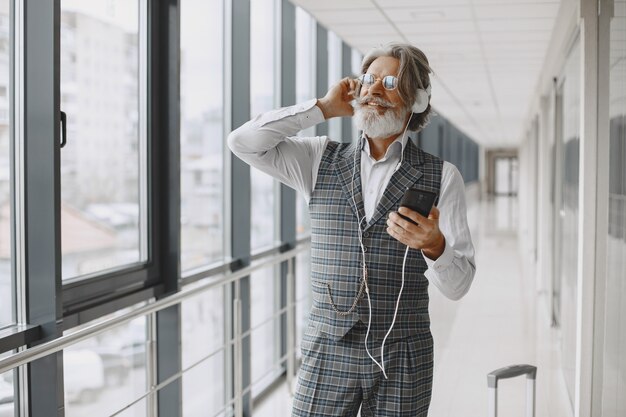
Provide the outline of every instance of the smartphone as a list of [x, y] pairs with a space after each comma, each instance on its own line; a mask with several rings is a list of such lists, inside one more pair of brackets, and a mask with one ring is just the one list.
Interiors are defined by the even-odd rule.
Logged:
[[[406, 189], [406, 191], [400, 203], [400, 206], [404, 206], [416, 212], [427, 218], [435, 202], [437, 195], [435, 192], [413, 188]], [[416, 223], [405, 216], [401, 216], [414, 223]]]

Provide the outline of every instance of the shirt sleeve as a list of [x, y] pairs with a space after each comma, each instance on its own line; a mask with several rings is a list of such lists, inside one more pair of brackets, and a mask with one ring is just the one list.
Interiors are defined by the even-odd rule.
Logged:
[[314, 187], [322, 155], [328, 141], [327, 136], [313, 137], [300, 137], [294, 136], [300, 131], [320, 123], [324, 121], [324, 117], [315, 100], [311, 100], [304, 103], [271, 111], [260, 115], [230, 133], [227, 140], [230, 150], [239, 158], [250, 165], [268, 174], [303, 194], [308, 201]]
[[428, 267], [425, 275], [445, 296], [453, 300], [457, 300], [461, 298], [468, 292], [473, 280], [476, 268], [475, 263], [475, 252], [467, 222], [467, 211], [464, 181], [458, 169], [452, 164], [444, 162], [442, 177], [441, 190], [438, 207], [440, 213], [439, 226], [446, 240], [444, 252], [437, 260], [432, 260], [423, 255]]

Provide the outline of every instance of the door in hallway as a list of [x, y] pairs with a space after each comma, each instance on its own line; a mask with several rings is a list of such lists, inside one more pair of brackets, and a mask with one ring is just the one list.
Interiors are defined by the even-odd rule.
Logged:
[[495, 161], [495, 195], [516, 196], [518, 192], [518, 161], [517, 157], [498, 157]]

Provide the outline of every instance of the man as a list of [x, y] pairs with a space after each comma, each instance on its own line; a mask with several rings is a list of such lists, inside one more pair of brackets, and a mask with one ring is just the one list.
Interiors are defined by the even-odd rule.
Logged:
[[[406, 135], [406, 130], [418, 131], [427, 123], [429, 112], [430, 69], [425, 54], [411, 45], [393, 44], [372, 51], [363, 60], [361, 77], [357, 80], [346, 78], [331, 88], [324, 98], [262, 114], [231, 133], [228, 139], [229, 148], [245, 162], [273, 176], [303, 194], [309, 203], [311, 219], [311, 275], [313, 304], [302, 342], [303, 359], [293, 406], [293, 416], [356, 416], [360, 407], [362, 416], [426, 416], [430, 402], [433, 370], [433, 347], [428, 309], [428, 282], [432, 283], [450, 299], [459, 299], [469, 290], [475, 272], [474, 251], [467, 223], [463, 180], [456, 167], [418, 149]], [[300, 138], [293, 135], [330, 117], [353, 116], [363, 133], [356, 143], [339, 143], [326, 137]], [[408, 187], [437, 193], [438, 202], [427, 218], [398, 204]]]

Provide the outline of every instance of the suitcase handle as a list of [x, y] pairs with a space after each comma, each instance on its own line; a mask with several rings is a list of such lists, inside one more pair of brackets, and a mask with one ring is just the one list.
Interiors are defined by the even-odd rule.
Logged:
[[530, 365], [520, 364], [518, 365], [513, 365], [498, 369], [488, 374], [488, 384], [489, 398], [488, 409], [490, 417], [497, 417], [498, 395], [497, 397], [498, 380], [502, 379], [513, 378], [522, 375], [527, 375], [527, 417], [535, 417], [535, 387], [537, 367]]
[[488, 374], [488, 388], [498, 388], [498, 380], [503, 379], [513, 378], [522, 375], [527, 375], [527, 379], [535, 380], [536, 378], [537, 367], [530, 365], [521, 364], [519, 365], [513, 365], [505, 367], [495, 370]]

